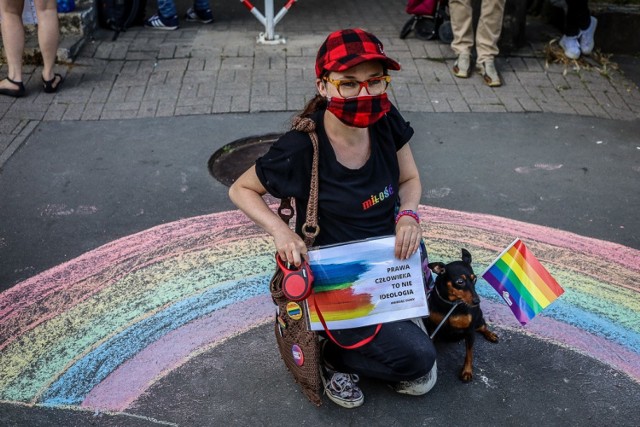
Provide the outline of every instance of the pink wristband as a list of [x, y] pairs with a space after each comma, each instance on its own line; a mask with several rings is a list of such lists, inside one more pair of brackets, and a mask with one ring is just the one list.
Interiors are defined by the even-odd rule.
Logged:
[[395, 222], [397, 224], [400, 218], [404, 216], [409, 216], [413, 218], [417, 223], [421, 223], [420, 222], [419, 216], [417, 212], [412, 210], [403, 210], [398, 213], [396, 217]]

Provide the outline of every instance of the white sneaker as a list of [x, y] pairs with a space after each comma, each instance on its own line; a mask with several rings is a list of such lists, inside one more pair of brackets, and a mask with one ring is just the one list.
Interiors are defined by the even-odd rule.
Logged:
[[564, 35], [560, 40], [559, 44], [563, 49], [566, 56], [571, 59], [578, 59], [581, 54], [580, 42], [579, 44], [578, 37], [580, 36], [568, 36]]
[[412, 395], [417, 396], [426, 394], [433, 388], [437, 380], [437, 362], [435, 362], [430, 372], [422, 377], [411, 381], [402, 381], [392, 386], [395, 391], [402, 394]]
[[453, 72], [456, 77], [463, 78], [468, 78], [469, 76], [471, 58], [470, 54], [460, 54], [453, 67]]
[[589, 55], [593, 51], [595, 43], [594, 42], [594, 37], [598, 20], [594, 17], [590, 17], [590, 24], [588, 28], [580, 31], [579, 38], [579, 43], [582, 54]]

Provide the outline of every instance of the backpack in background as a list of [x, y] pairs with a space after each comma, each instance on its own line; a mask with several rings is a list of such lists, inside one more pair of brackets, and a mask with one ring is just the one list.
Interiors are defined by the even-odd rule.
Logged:
[[146, 0], [97, 0], [97, 12], [99, 25], [103, 28], [115, 31], [113, 40], [116, 40], [120, 32], [124, 31], [134, 25], [142, 25], [146, 6]]

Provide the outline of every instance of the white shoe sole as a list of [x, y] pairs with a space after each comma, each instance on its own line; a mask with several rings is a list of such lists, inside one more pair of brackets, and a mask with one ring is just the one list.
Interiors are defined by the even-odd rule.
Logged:
[[437, 362], [434, 362], [434, 365], [431, 370], [427, 375], [429, 375], [429, 378], [427, 382], [418, 386], [412, 386], [405, 388], [394, 387], [394, 389], [397, 393], [415, 396], [420, 396], [425, 394], [429, 392], [435, 385], [437, 381]]

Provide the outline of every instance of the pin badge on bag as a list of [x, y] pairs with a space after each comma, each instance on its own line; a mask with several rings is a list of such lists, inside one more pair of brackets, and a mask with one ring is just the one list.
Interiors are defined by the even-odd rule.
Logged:
[[284, 320], [281, 316], [277, 315], [277, 321], [281, 330], [287, 329], [286, 328], [287, 326], [285, 321]]
[[297, 366], [302, 366], [304, 363], [304, 354], [300, 346], [296, 344], [294, 344], [291, 349], [293, 358]]
[[288, 316], [293, 320], [299, 320], [301, 319], [303, 315], [301, 306], [295, 302], [288, 302], [286, 308]]

